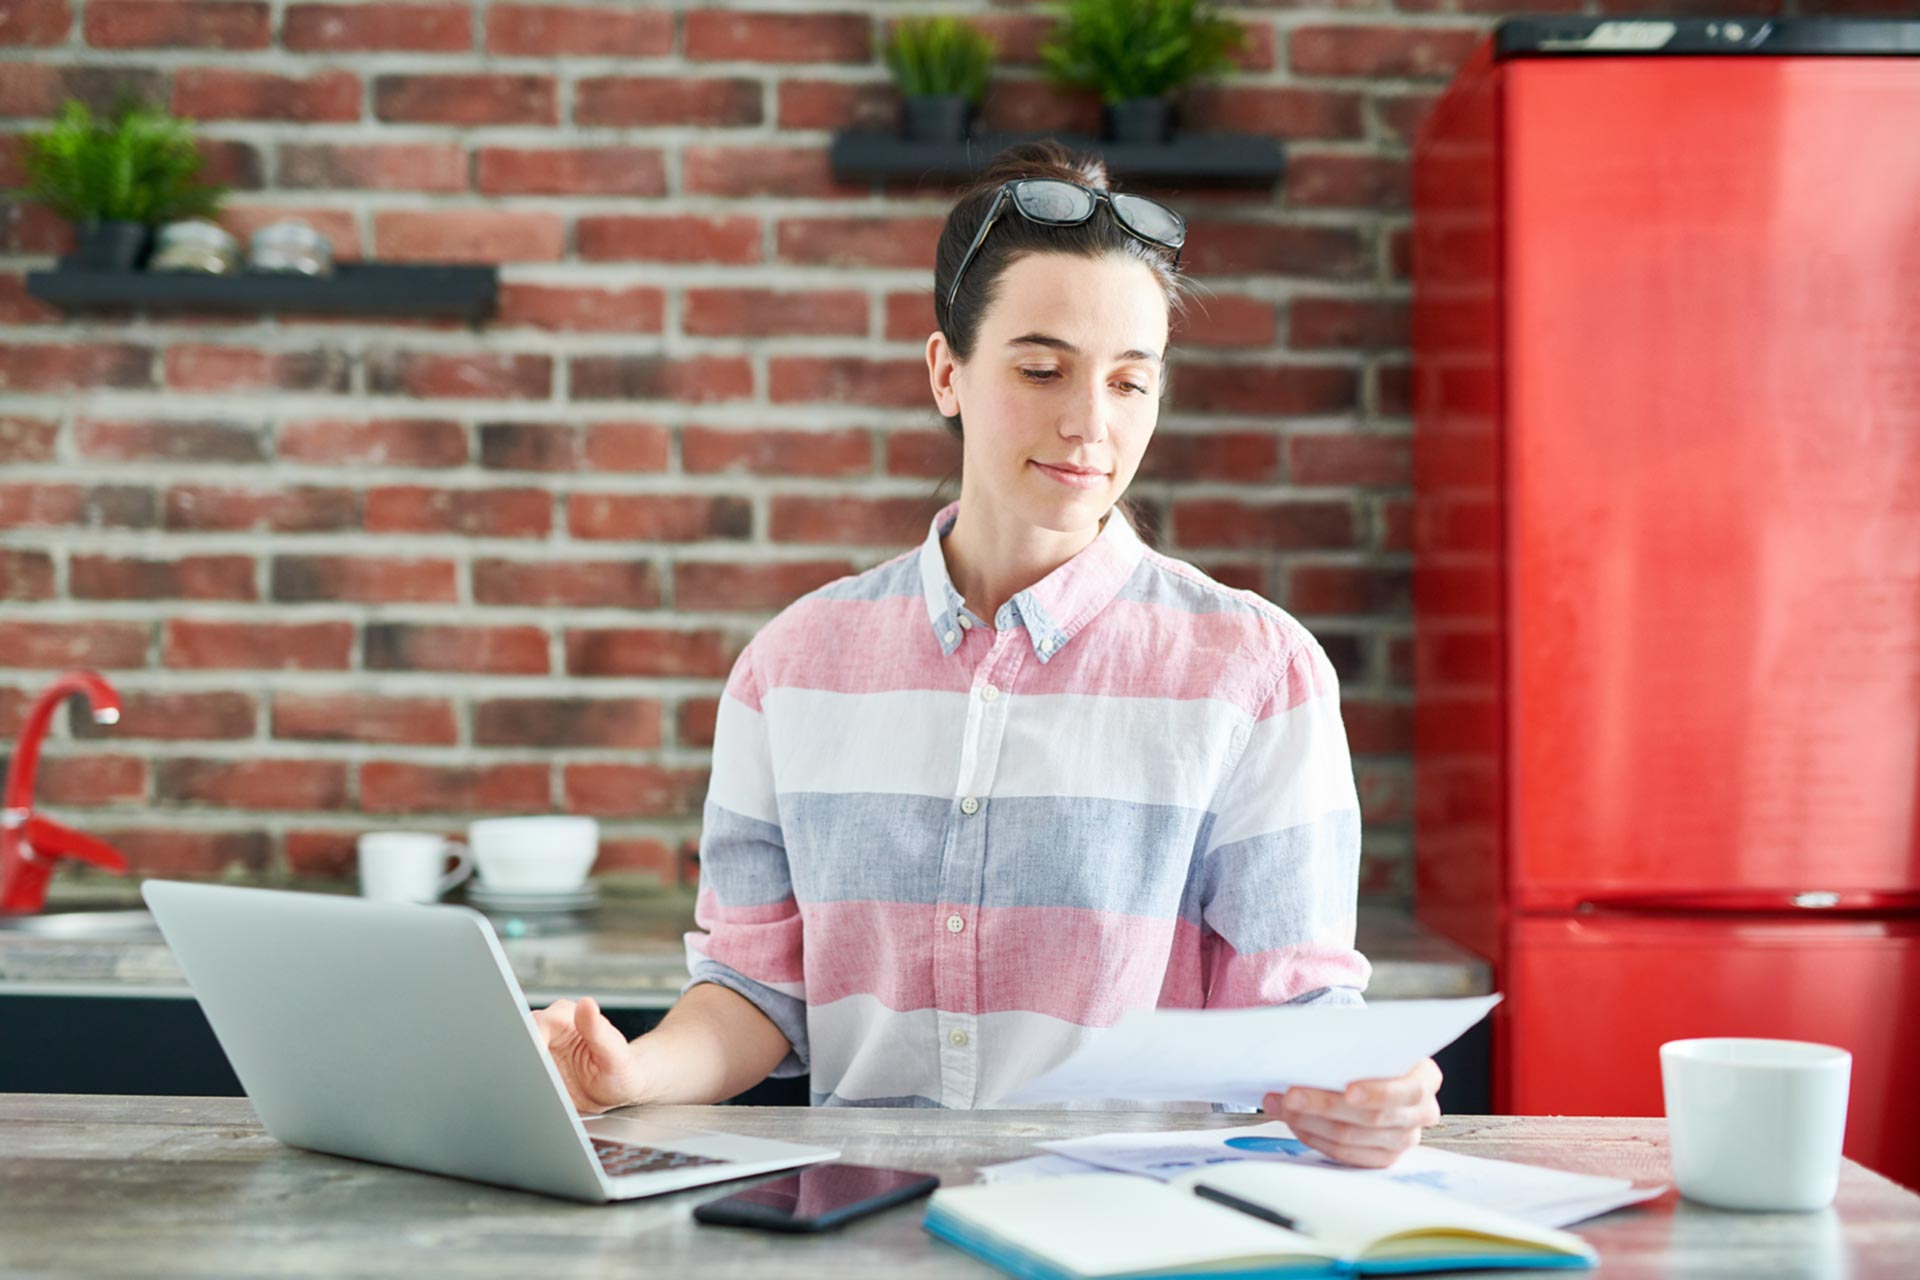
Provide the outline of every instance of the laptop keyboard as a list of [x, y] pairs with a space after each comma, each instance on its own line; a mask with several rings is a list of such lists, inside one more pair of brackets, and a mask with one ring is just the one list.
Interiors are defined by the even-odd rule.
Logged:
[[701, 1156], [686, 1152], [611, 1141], [597, 1137], [591, 1139], [596, 1156], [609, 1176], [618, 1177], [695, 1167], [725, 1164], [729, 1161]]

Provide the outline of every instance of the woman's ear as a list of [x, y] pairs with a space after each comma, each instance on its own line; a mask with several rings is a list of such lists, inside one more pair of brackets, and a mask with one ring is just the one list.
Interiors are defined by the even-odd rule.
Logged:
[[960, 412], [959, 399], [954, 383], [958, 367], [953, 357], [952, 350], [943, 332], [935, 330], [927, 340], [926, 353], [931, 388], [939, 413], [944, 417], [952, 418]]

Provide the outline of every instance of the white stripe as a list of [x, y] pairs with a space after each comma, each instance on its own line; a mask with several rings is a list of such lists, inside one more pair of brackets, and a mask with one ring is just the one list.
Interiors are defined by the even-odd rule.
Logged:
[[1310, 824], [1331, 814], [1359, 807], [1347, 740], [1334, 697], [1316, 697], [1255, 724], [1226, 794], [1220, 801], [1220, 810], [1210, 838], [1210, 849], [1259, 835]]
[[935, 796], [953, 795], [967, 711], [966, 694], [918, 690], [860, 694], [782, 687], [763, 695], [763, 706], [769, 718], [774, 776], [781, 792], [869, 793]]
[[776, 825], [780, 824], [775, 787], [766, 738], [767, 730], [764, 716], [729, 694], [719, 698], [708, 799], [737, 814]]

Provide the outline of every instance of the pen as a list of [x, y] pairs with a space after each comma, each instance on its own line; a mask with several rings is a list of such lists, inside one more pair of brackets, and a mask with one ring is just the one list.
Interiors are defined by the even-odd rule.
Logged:
[[1287, 1229], [1296, 1229], [1296, 1220], [1267, 1207], [1244, 1200], [1205, 1184], [1194, 1184], [1194, 1194]]

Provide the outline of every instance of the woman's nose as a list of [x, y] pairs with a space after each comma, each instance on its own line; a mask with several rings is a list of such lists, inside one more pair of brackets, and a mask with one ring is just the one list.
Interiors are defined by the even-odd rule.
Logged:
[[1108, 430], [1106, 419], [1107, 406], [1103, 398], [1101, 386], [1096, 385], [1074, 397], [1059, 426], [1062, 437], [1080, 439], [1090, 443], [1100, 443], [1106, 438]]

